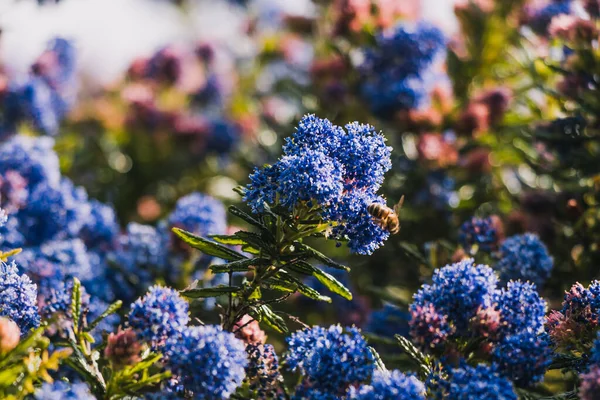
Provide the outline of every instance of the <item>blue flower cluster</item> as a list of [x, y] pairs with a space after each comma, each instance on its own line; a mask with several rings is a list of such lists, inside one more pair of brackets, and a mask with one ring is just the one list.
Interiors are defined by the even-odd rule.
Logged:
[[167, 339], [175, 335], [183, 329], [189, 323], [188, 303], [174, 289], [157, 286], [152, 286], [145, 296], [139, 299], [131, 305], [131, 309], [128, 315], [129, 326], [136, 332], [137, 336], [140, 340], [148, 342], [155, 348], [163, 345]]
[[476, 313], [479, 308], [489, 308], [492, 304], [492, 296], [497, 284], [497, 277], [492, 269], [484, 265], [475, 265], [473, 259], [467, 259], [455, 264], [449, 265], [434, 272], [431, 284], [424, 285], [414, 296], [414, 301], [410, 308], [414, 319], [416, 307], [432, 304], [437, 312], [449, 318], [459, 331], [464, 331], [468, 326], [471, 319]]
[[510, 281], [505, 288], [497, 289], [497, 279], [492, 269], [484, 265], [475, 265], [471, 258], [435, 271], [430, 285], [425, 285], [415, 294], [413, 303], [410, 307], [412, 318], [410, 322], [410, 332], [415, 342], [424, 349], [443, 353], [447, 350], [451, 352], [456, 348], [455, 340], [483, 340], [486, 344], [487, 352], [491, 352], [491, 360], [497, 372], [509, 378], [518, 386], [526, 386], [541, 380], [551, 359], [550, 343], [544, 330], [546, 303], [539, 295], [534, 284], [517, 281]]
[[527, 233], [520, 235], [515, 235], [508, 238], [503, 242], [500, 248], [500, 259], [493, 268], [499, 272], [501, 280], [505, 282], [512, 279], [528, 280], [540, 286], [548, 279], [553, 267], [553, 258], [549, 255], [546, 247], [536, 234]]
[[[115, 242], [118, 227], [113, 208], [93, 200], [89, 200], [84, 189], [73, 185], [69, 179], [61, 177], [58, 159], [52, 148], [54, 143], [51, 138], [44, 137], [34, 138], [16, 134], [0, 145], [0, 175], [11, 177], [11, 182], [18, 182], [21, 188], [20, 201], [4, 204], [10, 211], [6, 225], [0, 227], [0, 248], [7, 250], [18, 247], [24, 248], [22, 253], [15, 256], [20, 268], [39, 286], [37, 304], [42, 304], [64, 288], [65, 282], [74, 277], [79, 278], [92, 298], [89, 304], [99, 315], [108, 303], [115, 300], [115, 293], [109, 283], [109, 272], [105, 257]], [[95, 313], [90, 311], [90, 318]]]
[[494, 368], [481, 363], [475, 367], [462, 363], [461, 367], [453, 368], [447, 371], [448, 377], [444, 379], [438, 376], [430, 377], [428, 384], [432, 399], [439, 400], [470, 400], [475, 399], [498, 400], [518, 400], [513, 386], [509, 380], [501, 376]]
[[446, 41], [442, 32], [437, 28], [425, 22], [403, 23], [377, 36], [375, 46], [365, 51], [365, 61], [361, 66], [362, 86], [361, 90], [362, 94], [374, 113], [383, 117], [391, 117], [396, 111], [419, 108], [429, 102], [429, 94], [436, 79], [436, 74], [431, 70], [435, 60], [445, 49]]
[[177, 227], [193, 233], [199, 236], [203, 236], [221, 234], [225, 234], [227, 229], [225, 208], [221, 202], [207, 195], [196, 192], [180, 198], [177, 202], [175, 208], [168, 218], [168, 223], [169, 227]]
[[348, 398], [359, 400], [425, 400], [425, 385], [414, 376], [405, 374], [397, 370], [389, 371], [384, 371], [376, 370], [373, 375], [370, 385], [363, 385], [358, 388], [351, 387]]
[[76, 52], [72, 43], [62, 38], [57, 38], [50, 42], [47, 49], [38, 59], [31, 69], [30, 76], [22, 83], [12, 82], [4, 99], [3, 109], [4, 111], [2, 132], [0, 136], [15, 133], [18, 124], [24, 121], [28, 121], [37, 129], [46, 134], [54, 135], [58, 132], [60, 123], [69, 110], [74, 96], [75, 82]]
[[492, 217], [481, 218], [473, 217], [473, 218], [463, 223], [459, 231], [459, 241], [466, 251], [470, 252], [472, 247], [477, 246], [481, 251], [488, 252], [496, 248], [498, 241], [498, 233], [493, 221]]
[[297, 332], [287, 338], [288, 350], [286, 361], [288, 368], [294, 371], [299, 371], [303, 377], [303, 382], [298, 389], [297, 398], [305, 398], [300, 394], [307, 390], [316, 390], [324, 394], [334, 396], [344, 394], [351, 383], [363, 382], [371, 376], [375, 368], [373, 356], [360, 332], [357, 328], [343, 328], [337, 324], [327, 328], [317, 326]]
[[34, 394], [34, 398], [37, 400], [96, 400], [96, 397], [92, 395], [88, 387], [85, 383], [69, 383], [58, 380], [52, 383], [44, 383]]
[[26, 275], [19, 275], [17, 265], [13, 262], [9, 264], [4, 262], [0, 261], [0, 316], [5, 316], [10, 318], [18, 325], [22, 335], [26, 335], [30, 329], [38, 327], [40, 323], [40, 318], [37, 307], [37, 288]]
[[375, 203], [385, 203], [384, 199], [377, 194], [386, 173], [391, 167], [390, 153], [392, 149], [385, 145], [385, 138], [371, 126], [355, 123], [347, 124], [344, 129], [314, 115], [308, 115], [302, 118], [294, 135], [287, 139], [283, 149], [285, 155], [273, 165], [255, 171], [250, 177], [251, 183], [247, 186], [244, 198], [254, 212], [264, 211], [264, 204], [275, 205], [276, 201], [291, 210], [302, 205], [311, 211], [318, 211], [323, 220], [333, 225], [330, 237], [337, 240], [347, 240], [350, 250], [359, 254], [370, 254], [385, 241], [390, 234], [374, 222], [367, 210], [368, 205]]
[[581, 382], [579, 390], [579, 397], [583, 400], [594, 400], [600, 392], [600, 331], [593, 343], [589, 358], [591, 365], [588, 371], [580, 376]]
[[228, 399], [242, 383], [245, 377], [245, 368], [248, 362], [244, 343], [231, 333], [222, 331], [221, 327], [213, 326], [202, 326], [198, 327], [187, 327], [169, 338], [165, 343], [164, 350], [167, 366], [178, 379], [181, 385], [193, 393], [194, 398]]

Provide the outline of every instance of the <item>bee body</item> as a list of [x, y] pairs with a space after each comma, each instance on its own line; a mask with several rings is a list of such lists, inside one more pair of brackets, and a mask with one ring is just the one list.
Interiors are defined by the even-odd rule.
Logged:
[[367, 210], [372, 217], [378, 225], [387, 230], [392, 234], [397, 234], [400, 230], [400, 223], [398, 213], [403, 201], [403, 196], [398, 205], [392, 209], [383, 204], [377, 203], [373, 203], [368, 206]]

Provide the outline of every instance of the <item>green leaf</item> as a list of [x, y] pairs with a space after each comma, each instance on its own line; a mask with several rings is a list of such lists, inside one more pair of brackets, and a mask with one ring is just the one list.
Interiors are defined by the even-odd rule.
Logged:
[[73, 330], [77, 333], [81, 312], [81, 283], [77, 278], [73, 278], [73, 284], [71, 300], [71, 309], [73, 321]]
[[299, 246], [301, 250], [305, 251], [312, 257], [333, 268], [344, 270], [348, 272], [350, 271], [350, 268], [331, 259], [322, 253], [311, 247], [303, 244], [300, 244]]
[[234, 261], [244, 259], [245, 257], [237, 252], [217, 243], [198, 236], [184, 230], [177, 228], [173, 228], [172, 231], [185, 242], [194, 248], [195, 248], [208, 255], [216, 257], [230, 261]]
[[276, 315], [268, 305], [260, 305], [259, 308], [259, 312], [263, 322], [264, 322], [273, 329], [280, 333], [287, 333], [288, 329], [286, 325], [284, 320], [280, 316]]
[[313, 276], [320, 282], [324, 285], [331, 291], [335, 293], [348, 300], [352, 300], [353, 296], [349, 289], [347, 288], [333, 276], [323, 271], [318, 268], [313, 268]]
[[102, 314], [90, 323], [87, 329], [88, 332], [92, 330], [104, 319], [110, 315], [115, 313], [116, 312], [121, 308], [123, 304], [121, 300], [119, 300], [109, 305], [109, 306]]
[[250, 245], [243, 245], [242, 247], [242, 251], [243, 251], [250, 254], [256, 255], [260, 255], [261, 253], [260, 249], [254, 247]]
[[296, 284], [281, 279], [273, 278], [269, 278], [262, 283], [263, 287], [269, 289], [276, 290], [288, 293], [292, 293], [296, 292], [297, 288]]
[[233, 246], [236, 246], [246, 244], [246, 242], [238, 237], [234, 235], [210, 235], [209, 237], [215, 241], [221, 244]]
[[369, 346], [368, 348], [374, 358], [376, 367], [378, 370], [383, 372], [387, 371], [387, 369], [384, 363], [378, 353], [373, 347]]
[[126, 368], [122, 372], [123, 376], [128, 377], [126, 376], [131, 376], [137, 373], [147, 369], [152, 366], [162, 358], [162, 354], [156, 354], [150, 353], [148, 357], [134, 365]]
[[307, 262], [305, 261], [295, 261], [297, 262], [290, 263], [285, 265], [284, 268], [291, 270], [297, 273], [305, 275], [312, 276], [315, 268]]
[[235, 206], [230, 206], [228, 209], [230, 213], [239, 218], [243, 220], [249, 224], [254, 226], [260, 228], [261, 230], [268, 231], [267, 227], [252, 216], [243, 211], [237, 207]]
[[0, 252], [0, 260], [7, 262], [9, 257], [11, 257], [17, 255], [22, 252], [22, 249], [21, 248], [17, 248], [6, 252]]
[[224, 264], [215, 264], [210, 266], [211, 271], [215, 273], [226, 273], [231, 271], [234, 272], [244, 272], [248, 271], [250, 266], [264, 265], [270, 261], [262, 258], [253, 258], [251, 259], [246, 259], [232, 262]]
[[395, 337], [398, 342], [400, 346], [406, 353], [421, 369], [424, 374], [428, 375], [431, 371], [430, 364], [428, 359], [426, 355], [419, 350], [406, 338], [400, 335], [395, 335]]
[[180, 292], [183, 296], [190, 298], [203, 298], [216, 297], [233, 293], [240, 291], [241, 287], [231, 286], [215, 286], [217, 287], [203, 288], [197, 288], [185, 289]]
[[243, 231], [239, 231], [234, 234], [241, 239], [247, 244], [253, 247], [259, 249], [263, 249], [267, 253], [271, 253], [270, 250], [272, 246], [270, 244], [263, 240], [261, 236], [255, 233]]
[[280, 270], [277, 274], [278, 277], [282, 279], [290, 282], [296, 285], [296, 291], [309, 298], [319, 301], [324, 301], [330, 303], [333, 301], [329, 296], [322, 295], [316, 290], [308, 286], [293, 276], [287, 273], [286, 271]]

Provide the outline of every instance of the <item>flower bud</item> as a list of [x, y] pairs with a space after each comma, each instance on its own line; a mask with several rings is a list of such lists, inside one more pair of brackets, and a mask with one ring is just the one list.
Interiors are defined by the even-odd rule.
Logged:
[[6, 353], [10, 351], [15, 348], [18, 344], [20, 340], [20, 330], [16, 323], [9, 319], [8, 318], [0, 317], [0, 353]]
[[109, 359], [113, 364], [119, 366], [132, 365], [140, 361], [141, 343], [137, 340], [135, 332], [132, 329], [120, 330], [116, 333], [111, 333], [108, 338], [105, 350], [105, 357]]

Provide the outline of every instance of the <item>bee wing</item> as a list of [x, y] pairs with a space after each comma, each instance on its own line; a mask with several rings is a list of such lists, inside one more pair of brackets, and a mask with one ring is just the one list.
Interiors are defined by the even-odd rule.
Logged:
[[405, 196], [403, 194], [400, 199], [396, 205], [395, 204], [393, 209], [396, 214], [399, 215], [400, 211], [403, 206]]

